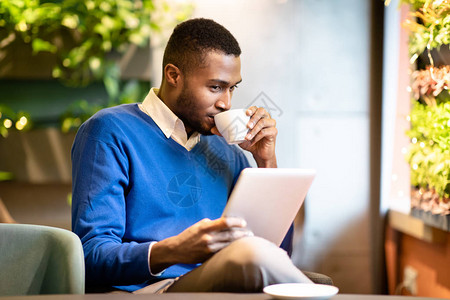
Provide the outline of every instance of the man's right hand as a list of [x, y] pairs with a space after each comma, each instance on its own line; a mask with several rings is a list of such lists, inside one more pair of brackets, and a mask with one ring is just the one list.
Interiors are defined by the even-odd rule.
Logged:
[[214, 220], [204, 219], [189, 227], [176, 236], [165, 239], [153, 245], [151, 250], [150, 267], [154, 274], [158, 273], [172, 265], [180, 263], [191, 264], [202, 263], [214, 254], [234, 241], [241, 238], [254, 235], [246, 227], [246, 221], [240, 218], [222, 218]]

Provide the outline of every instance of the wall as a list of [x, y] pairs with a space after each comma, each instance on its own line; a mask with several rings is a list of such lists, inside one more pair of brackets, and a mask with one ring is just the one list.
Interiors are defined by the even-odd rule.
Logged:
[[[280, 167], [308, 167], [318, 169], [318, 174], [306, 201], [303, 234], [298, 230], [293, 258], [294, 262], [303, 269], [325, 273], [332, 277], [342, 293], [371, 293], [374, 289], [372, 282], [370, 219], [369, 212], [370, 199], [369, 140], [369, 81], [370, 1], [350, 0], [290, 0], [272, 1], [268, 0], [220, 1], [196, 0], [195, 16], [212, 18], [227, 27], [239, 41], [243, 52], [241, 57], [243, 82], [234, 95], [233, 107], [243, 107], [255, 102], [261, 106], [269, 105], [272, 115], [276, 118], [279, 131], [277, 142], [277, 155]], [[160, 78], [162, 47], [157, 47], [154, 53], [154, 81], [157, 86]]]

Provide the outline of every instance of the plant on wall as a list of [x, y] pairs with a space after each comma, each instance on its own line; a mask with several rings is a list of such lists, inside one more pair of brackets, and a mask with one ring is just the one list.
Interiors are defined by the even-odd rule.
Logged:
[[432, 65], [433, 63], [431, 55], [429, 55], [431, 50], [437, 49], [443, 45], [449, 46], [450, 42], [450, 1], [446, 0], [403, 0], [400, 2], [410, 4], [412, 7], [411, 17], [405, 21], [404, 25], [410, 32], [409, 51], [411, 58], [411, 62], [414, 62], [420, 55], [426, 51], [427, 51]]
[[411, 140], [410, 148], [408, 152], [407, 158], [411, 168], [411, 184], [419, 188], [412, 194], [413, 206], [424, 208], [434, 213], [442, 214], [450, 212], [450, 109], [450, 95], [448, 91], [450, 84], [450, 66], [443, 66], [414, 71], [412, 89], [415, 100], [409, 117], [411, 124], [411, 128], [407, 133]]
[[409, 46], [410, 62], [415, 63], [418, 69], [412, 73], [412, 82], [411, 86], [412, 98], [412, 108], [408, 117], [411, 127], [407, 134], [412, 140], [406, 156], [411, 168], [411, 183], [415, 187], [412, 192], [411, 203], [413, 207], [436, 214], [450, 215], [450, 95], [449, 91], [450, 83], [450, 66], [440, 63], [436, 64], [435, 56], [450, 46], [450, 0], [403, 0], [400, 2], [410, 4], [412, 9], [410, 17], [404, 24], [410, 33]]

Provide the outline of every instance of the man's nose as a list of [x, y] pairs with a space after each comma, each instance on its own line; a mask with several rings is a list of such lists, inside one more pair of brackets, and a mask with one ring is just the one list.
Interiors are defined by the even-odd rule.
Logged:
[[219, 100], [217, 101], [216, 106], [221, 109], [225, 111], [230, 109], [231, 107], [231, 101], [232, 93], [229, 91], [225, 92], [227, 93], [223, 93], [223, 94]]

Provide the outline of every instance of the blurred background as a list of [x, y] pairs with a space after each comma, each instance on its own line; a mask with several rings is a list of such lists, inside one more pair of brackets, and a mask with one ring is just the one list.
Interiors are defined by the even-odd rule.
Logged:
[[[444, 46], [438, 57], [448, 49], [449, 39], [439, 35], [439, 30], [450, 30], [450, 2], [417, 0], [384, 2], [380, 0], [227, 0], [155, 1], [107, 0], [15, 1], [0, 2], [0, 197], [15, 222], [50, 225], [70, 229], [70, 203], [71, 181], [70, 148], [78, 126], [99, 109], [123, 103], [141, 102], [151, 87], [160, 85], [162, 56], [167, 39], [176, 23], [192, 17], [211, 18], [228, 28], [240, 43], [243, 81], [233, 98], [233, 108], [256, 105], [265, 107], [278, 122], [277, 155], [279, 167], [315, 168], [318, 175], [297, 218], [293, 261], [301, 269], [323, 273], [331, 277], [342, 293], [407, 294], [450, 298], [450, 238], [448, 232], [448, 213], [450, 155], [445, 145], [450, 125], [448, 113], [439, 117], [443, 128], [436, 138], [443, 145], [439, 151], [433, 145], [424, 155], [425, 146], [408, 153], [409, 144], [421, 145], [424, 132], [405, 134], [411, 126], [412, 77], [413, 72], [448, 65], [429, 58], [431, 50]], [[411, 211], [411, 185], [418, 188], [418, 193], [432, 192], [441, 210], [429, 212], [421, 219]], [[423, 104], [429, 95], [429, 86], [441, 85], [440, 93], [430, 89], [439, 104], [448, 102], [448, 74], [443, 67], [442, 81], [431, 75], [432, 84], [419, 84], [416, 102]], [[428, 10], [435, 19], [431, 20], [414, 14]], [[430, 167], [430, 153], [440, 157], [435, 167]], [[430, 174], [440, 174], [433, 182], [420, 182], [421, 177], [431, 178]], [[417, 116], [423, 123], [428, 110]], [[425, 177], [416, 170], [428, 170]], [[420, 155], [427, 163], [417, 163]]]

